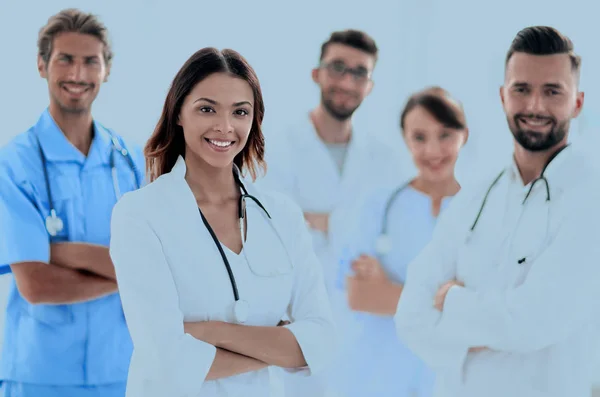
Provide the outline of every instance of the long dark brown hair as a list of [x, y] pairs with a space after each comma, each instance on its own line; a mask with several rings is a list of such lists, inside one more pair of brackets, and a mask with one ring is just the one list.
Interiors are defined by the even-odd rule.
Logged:
[[264, 103], [258, 78], [254, 70], [244, 58], [234, 50], [228, 49], [220, 51], [214, 48], [205, 48], [198, 51], [189, 58], [176, 75], [168, 92], [160, 119], [152, 135], [145, 146], [144, 153], [146, 157], [146, 169], [150, 183], [162, 175], [171, 171], [179, 156], [185, 156], [185, 142], [182, 127], [177, 124], [182, 105], [185, 99], [196, 85], [213, 73], [227, 73], [243, 79], [248, 82], [253, 92], [254, 98], [254, 112], [252, 125], [246, 145], [242, 151], [234, 158], [235, 165], [243, 172], [248, 171], [254, 181], [257, 176], [256, 166], [266, 170], [264, 159], [264, 138], [261, 127], [264, 116]]

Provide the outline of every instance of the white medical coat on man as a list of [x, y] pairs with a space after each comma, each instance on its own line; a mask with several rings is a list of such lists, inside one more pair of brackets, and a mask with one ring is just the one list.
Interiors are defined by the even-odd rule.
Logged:
[[297, 203], [305, 213], [325, 213], [330, 215], [328, 234], [312, 229], [313, 240], [317, 254], [322, 262], [328, 287], [331, 292], [337, 268], [334, 258], [339, 257], [339, 253], [334, 251], [338, 248], [337, 243], [344, 241], [350, 228], [357, 225], [357, 212], [361, 197], [375, 187], [399, 183], [404, 179], [402, 173], [404, 169], [400, 150], [396, 150], [373, 134], [369, 134], [364, 131], [353, 131], [347, 150], [341, 174], [335, 161], [325, 144], [318, 136], [308, 114], [292, 128], [282, 133], [276, 132], [266, 137], [266, 148], [267, 174], [258, 182], [264, 186], [284, 193]]
[[[557, 155], [544, 172], [549, 190], [542, 180], [536, 183], [524, 204], [530, 185], [524, 186], [514, 160], [491, 190], [485, 206], [469, 240], [469, 232], [495, 175], [472, 191], [461, 191], [447, 210], [441, 215], [432, 241], [409, 267], [407, 279], [395, 318], [400, 338], [436, 371], [436, 397], [573, 397], [590, 396], [598, 336], [596, 325], [600, 300], [600, 246], [598, 237], [600, 190], [598, 186], [599, 174], [583, 155], [568, 147]], [[454, 279], [464, 283], [464, 287], [454, 286], [448, 291], [442, 313], [433, 307], [434, 297], [441, 284]], [[488, 347], [483, 352], [469, 352], [469, 347]]]

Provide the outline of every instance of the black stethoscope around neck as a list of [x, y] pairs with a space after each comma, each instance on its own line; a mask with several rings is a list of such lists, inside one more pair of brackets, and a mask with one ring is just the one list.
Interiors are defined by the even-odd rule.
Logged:
[[[45, 224], [46, 230], [51, 237], [54, 237], [64, 229], [64, 223], [62, 218], [58, 215], [54, 204], [47, 164], [47, 159], [42, 148], [39, 138], [36, 132], [35, 137], [42, 163], [42, 167], [47, 191], [49, 207], [49, 214], [45, 220]], [[121, 144], [115, 135], [109, 131], [111, 142], [111, 149], [109, 162], [111, 170], [111, 175], [115, 196], [117, 200], [121, 197], [121, 193], [114, 154], [115, 151], [122, 155], [126, 160], [134, 176], [137, 189], [141, 187], [141, 183], [137, 174], [135, 164], [131, 155]]]
[[[391, 207], [399, 195], [403, 191], [409, 186], [410, 182], [402, 185], [392, 192], [387, 201], [384, 212], [381, 230], [375, 244], [375, 250], [378, 255], [386, 255], [392, 250], [392, 242], [387, 232], [388, 226], [388, 215]], [[554, 153], [548, 160], [543, 169], [539, 177], [533, 180], [525, 197], [522, 204], [525, 204], [531, 193], [536, 183], [541, 181], [545, 184], [546, 192], [546, 202], [550, 201], [550, 190], [548, 181], [545, 175], [545, 171], [554, 158], [569, 145], [565, 145]], [[469, 231], [469, 237], [472, 235], [485, 208], [489, 196], [491, 192], [505, 173], [503, 169], [496, 177], [488, 189], [484, 197], [475, 219]]]
[[[228, 273], [232, 288], [235, 301], [233, 309], [233, 315], [236, 321], [243, 324], [247, 321], [250, 311], [249, 303], [245, 300], [240, 299], [238, 288], [231, 266], [220, 242], [213, 229], [203, 214], [201, 209], [198, 208], [201, 218], [213, 241], [219, 251], [220, 255]], [[270, 220], [271, 216], [259, 200], [255, 197], [249, 194], [244, 185], [239, 178], [238, 174], [234, 169], [234, 175], [235, 181], [241, 190], [240, 196], [238, 200], [238, 213], [242, 245], [242, 252], [245, 240], [244, 225], [246, 218], [246, 205], [245, 200], [250, 199], [256, 203], [264, 212]]]
[[[543, 182], [545, 186], [546, 194], [546, 202], [549, 202], [551, 199], [549, 183], [545, 176], [545, 172], [547, 168], [550, 164], [558, 155], [560, 153], [570, 145], [567, 144], [561, 148], [556, 151], [548, 160], [542, 170], [540, 176], [533, 180], [525, 197], [522, 203], [523, 206], [531, 194], [534, 187], [537, 182]], [[475, 219], [469, 230], [469, 238], [473, 233], [485, 208], [486, 203], [489, 196], [491, 192], [500, 180], [504, 174], [506, 170], [502, 170], [496, 177], [492, 183], [489, 187], [483, 199], [480, 207], [478, 211]]]

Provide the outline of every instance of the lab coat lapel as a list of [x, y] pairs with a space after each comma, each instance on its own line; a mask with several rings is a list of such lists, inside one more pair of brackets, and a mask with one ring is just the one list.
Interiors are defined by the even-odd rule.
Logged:
[[364, 179], [362, 176], [363, 170], [368, 168], [365, 162], [368, 161], [368, 153], [366, 153], [367, 146], [361, 134], [353, 133], [348, 147], [341, 178], [341, 190], [343, 195], [352, 195], [352, 194], [360, 191], [358, 184], [364, 183]]
[[300, 160], [301, 162], [295, 170], [298, 174], [296, 179], [297, 183], [295, 199], [305, 212], [327, 212], [336, 205], [339, 195], [339, 189], [341, 178], [334, 162], [327, 148], [319, 137], [313, 125], [307, 115], [301, 128], [296, 129], [292, 138], [294, 145], [294, 150], [301, 154]]
[[336, 206], [342, 198], [355, 193], [359, 191], [359, 184], [364, 182], [362, 176], [366, 161], [368, 161], [367, 143], [362, 135], [354, 132], [349, 142], [345, 159], [341, 175], [339, 172], [336, 164], [326, 146], [318, 136], [311, 122], [312, 132], [307, 139], [310, 146], [306, 149], [315, 155], [311, 157], [311, 161], [319, 161], [319, 172], [326, 181], [328, 181], [326, 188], [328, 192], [328, 196], [335, 199], [334, 207]]
[[197, 204], [194, 196], [185, 179], [186, 167], [184, 159], [180, 156], [170, 173], [164, 175], [165, 183], [168, 184], [168, 189], [165, 189], [166, 200], [165, 211], [169, 212], [168, 217], [171, 224], [176, 225], [174, 232], [181, 234], [182, 238], [190, 241], [190, 248], [199, 246], [192, 241], [200, 241], [203, 235], [208, 233], [202, 222]]
[[[247, 238], [244, 244], [243, 253], [252, 272], [260, 276], [275, 276], [288, 274], [292, 271], [293, 265], [291, 257], [288, 253], [290, 247], [286, 246], [281, 236], [285, 235], [285, 231], [277, 227], [279, 217], [287, 215], [275, 211], [266, 204], [264, 199], [251, 182], [244, 185], [249, 194], [256, 198], [262, 204], [267, 206], [265, 208], [271, 217], [270, 219], [262, 208], [253, 199], [247, 198], [245, 201], [246, 205], [247, 227]], [[268, 258], [265, 257], [265, 252], [268, 252]], [[274, 267], [272, 263], [278, 263]]]
[[318, 135], [316, 129], [309, 117], [308, 122], [311, 133], [306, 134], [306, 138], [310, 153], [314, 154], [314, 159], [319, 162], [320, 172], [327, 180], [332, 182], [335, 187], [341, 182], [341, 177], [333, 158], [330, 153], [325, 144]]
[[342, 174], [340, 184], [336, 187], [337, 201], [333, 210], [330, 214], [329, 227], [329, 236], [336, 236], [334, 241], [330, 239], [331, 247], [331, 252], [334, 252], [342, 247], [334, 247], [335, 241], [340, 242], [347, 240], [344, 236], [348, 231], [349, 221], [355, 218], [354, 210], [369, 181], [365, 180], [369, 177], [369, 171], [372, 167], [369, 161], [374, 161], [369, 156], [368, 142], [359, 134], [353, 132], [348, 148]]

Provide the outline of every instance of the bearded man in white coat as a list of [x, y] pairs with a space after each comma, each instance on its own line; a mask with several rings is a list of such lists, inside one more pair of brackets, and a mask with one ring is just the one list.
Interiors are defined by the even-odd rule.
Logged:
[[569, 145], [569, 125], [582, 111], [584, 94], [579, 88], [581, 62], [570, 39], [551, 27], [535, 26], [521, 30], [514, 39], [506, 57], [504, 86], [500, 88], [500, 96], [514, 143], [514, 150], [505, 167], [469, 191], [462, 190], [439, 219], [431, 242], [410, 265], [395, 317], [399, 337], [436, 372], [436, 397], [582, 397], [591, 395], [598, 334], [600, 269], [598, 235], [600, 190], [596, 187], [600, 176], [594, 162], [574, 145]]

